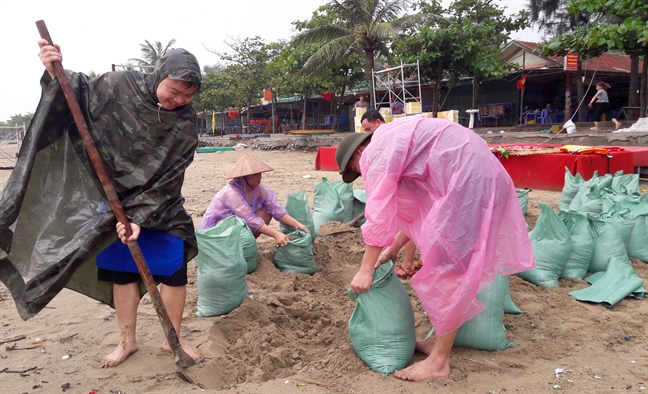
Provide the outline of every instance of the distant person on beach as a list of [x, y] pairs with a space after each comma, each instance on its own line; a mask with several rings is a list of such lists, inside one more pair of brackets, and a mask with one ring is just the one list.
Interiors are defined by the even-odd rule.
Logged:
[[611, 86], [604, 82], [598, 82], [596, 86], [597, 92], [589, 103], [589, 107], [592, 108], [596, 100], [596, 108], [594, 116], [595, 125], [590, 129], [594, 131], [598, 131], [598, 124], [600, 121], [603, 114], [606, 114], [606, 119], [610, 119], [614, 122], [615, 126], [615, 130], [620, 129], [621, 123], [617, 119], [613, 117], [611, 111], [611, 107], [607, 91]]
[[366, 247], [360, 269], [351, 282], [351, 291], [357, 295], [371, 290], [373, 270], [390, 258], [395, 261], [398, 251], [411, 239], [419, 249], [423, 265], [412, 278], [412, 284], [435, 330], [435, 335], [426, 340], [417, 341], [416, 349], [427, 355], [425, 359], [393, 374], [396, 378], [418, 381], [450, 375], [450, 355], [457, 332], [461, 325], [482, 311], [484, 307], [476, 298], [479, 291], [495, 280], [496, 274], [510, 275], [535, 267], [533, 253], [515, 189], [510, 177], [480, 137], [469, 129], [444, 120], [414, 116], [380, 126], [371, 134], [354, 133], [343, 139], [337, 147], [336, 158], [344, 182], [350, 183], [362, 175], [367, 195], [365, 212], [366, 222], [361, 228]]
[[263, 234], [273, 237], [279, 246], [286, 246], [289, 241], [288, 236], [269, 226], [272, 218], [296, 229], [308, 232], [308, 228], [288, 214], [287, 210], [278, 204], [276, 195], [274, 191], [261, 183], [262, 173], [272, 171], [273, 168], [244, 152], [224, 179], [233, 179], [222, 188], [213, 198], [205, 213], [202, 221], [198, 227], [199, 231], [213, 227], [221, 220], [232, 215], [236, 215], [244, 220], [256, 238]]

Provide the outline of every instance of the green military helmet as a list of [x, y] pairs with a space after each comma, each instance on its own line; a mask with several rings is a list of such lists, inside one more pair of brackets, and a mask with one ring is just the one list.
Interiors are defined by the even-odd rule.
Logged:
[[353, 154], [363, 142], [371, 138], [373, 133], [355, 133], [346, 137], [338, 144], [336, 152], [336, 161], [341, 171], [340, 172], [345, 183], [351, 183], [361, 175], [359, 173], [346, 168]]

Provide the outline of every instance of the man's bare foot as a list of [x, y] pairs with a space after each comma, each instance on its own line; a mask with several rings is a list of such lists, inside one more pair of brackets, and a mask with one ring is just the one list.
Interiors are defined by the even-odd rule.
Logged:
[[[202, 354], [195, 348], [183, 341], [180, 341], [183, 350], [195, 361], [197, 361], [202, 358]], [[163, 351], [171, 353], [172, 352], [170, 347], [167, 341], [164, 341], [162, 348]]]
[[449, 363], [449, 360], [442, 360], [440, 361], [435, 358], [430, 357], [402, 370], [398, 370], [394, 372], [394, 376], [402, 380], [421, 381], [429, 379], [446, 377], [450, 375], [451, 371]]
[[590, 130], [594, 131], [598, 131], [598, 128], [594, 127], [591, 127]]
[[429, 339], [423, 340], [417, 340], [416, 343], [415, 350], [428, 356], [432, 353], [432, 351], [434, 348], [436, 340], [436, 337], [433, 335], [428, 338]]
[[128, 346], [122, 341], [120, 342], [114, 351], [102, 359], [101, 367], [113, 367], [118, 365], [125, 361], [130, 355], [138, 350], [138, 347], [136, 343], [132, 345]]
[[615, 124], [615, 130], [618, 130], [620, 128], [621, 124], [621, 123], [617, 121]]

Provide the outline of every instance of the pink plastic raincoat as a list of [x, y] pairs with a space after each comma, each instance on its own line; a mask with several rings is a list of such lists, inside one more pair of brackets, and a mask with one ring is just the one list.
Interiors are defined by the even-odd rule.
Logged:
[[495, 273], [509, 275], [535, 267], [531, 245], [512, 180], [482, 139], [469, 129], [447, 121], [417, 116], [382, 125], [375, 131], [371, 142], [362, 155], [360, 166], [367, 195], [366, 222], [361, 228], [366, 244], [383, 247], [391, 245], [399, 229], [415, 242], [421, 254], [424, 266], [412, 279], [413, 286], [438, 335], [449, 334], [485, 308], [476, 298], [477, 293], [495, 279]]
[[254, 188], [251, 199], [247, 197], [245, 191], [246, 182], [245, 177], [239, 177], [232, 180], [215, 195], [206, 212], [202, 221], [198, 227], [199, 230], [206, 229], [213, 227], [222, 219], [231, 215], [235, 215], [243, 219], [252, 232], [257, 231], [265, 224], [264, 220], [255, 214], [260, 208], [269, 214], [276, 220], [279, 221], [288, 213], [286, 209], [282, 207], [278, 204], [276, 195], [274, 191], [262, 184]]

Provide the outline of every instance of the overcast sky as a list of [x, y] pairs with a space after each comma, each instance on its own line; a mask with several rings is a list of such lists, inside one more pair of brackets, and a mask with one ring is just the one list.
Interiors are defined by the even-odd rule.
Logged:
[[[195, 54], [202, 66], [219, 62], [220, 58], [204, 49], [210, 48], [223, 52], [229, 49], [224, 42], [230, 37], [241, 38], [259, 35], [268, 43], [282, 38], [289, 39], [293, 33], [291, 21], [309, 19], [313, 11], [327, 2], [324, 0], [175, 0], [0, 0], [0, 120], [5, 121], [15, 114], [35, 113], [41, 91], [39, 81], [44, 69], [38, 58], [38, 48], [36, 41], [40, 38], [34, 22], [44, 19], [53, 40], [62, 46], [64, 68], [85, 73], [92, 71], [99, 73], [110, 71], [112, 64], [123, 64], [130, 58], [140, 58], [139, 43], [150, 42], [160, 41], [165, 44], [171, 39], [176, 38], [175, 47], [185, 48]], [[500, 5], [506, 6], [510, 14], [526, 7], [527, 0], [499, 0]], [[512, 38], [536, 41], [541, 37], [532, 29], [512, 34]]]

